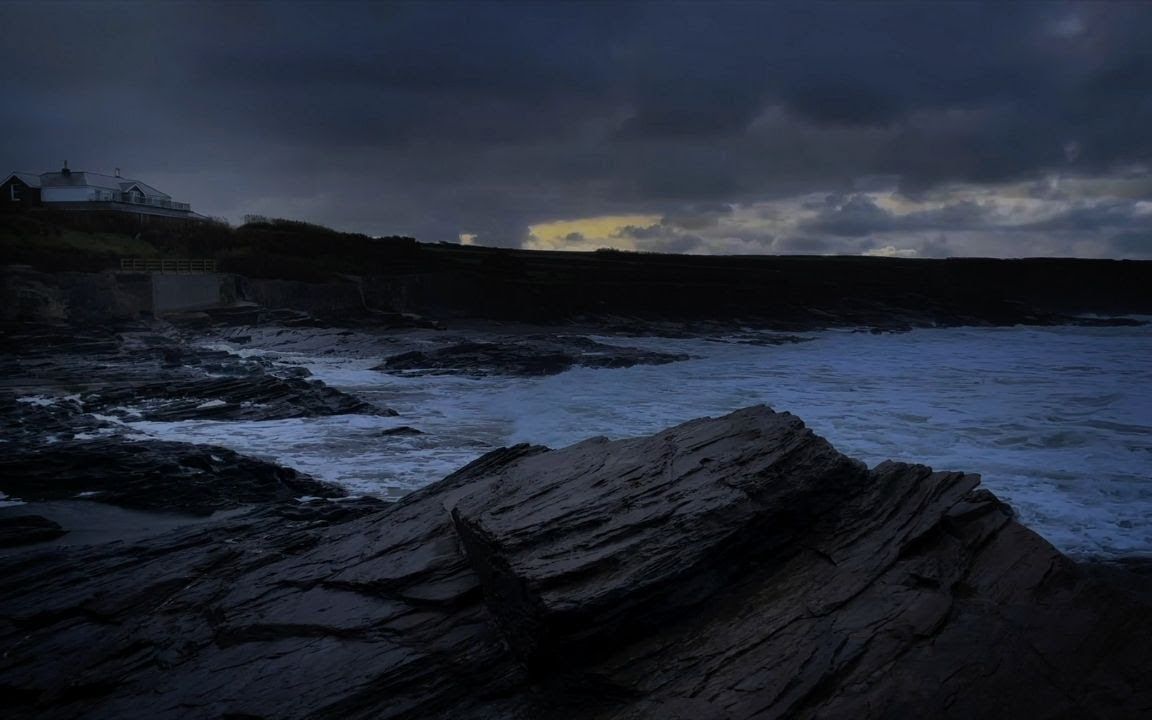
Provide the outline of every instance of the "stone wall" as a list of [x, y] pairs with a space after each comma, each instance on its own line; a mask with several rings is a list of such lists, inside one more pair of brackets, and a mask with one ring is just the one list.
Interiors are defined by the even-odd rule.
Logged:
[[24, 266], [5, 266], [0, 269], [0, 319], [7, 321], [46, 321], [99, 322], [162, 315], [166, 313], [232, 305], [236, 299], [236, 281], [234, 277], [222, 274], [173, 275], [143, 273], [102, 272], [96, 273], [43, 273]]
[[152, 312], [150, 277], [143, 274], [123, 275], [112, 273], [42, 273], [23, 266], [7, 266], [0, 269], [0, 317], [6, 321], [52, 321], [97, 322], [122, 319], [134, 319]]
[[151, 274], [151, 300], [153, 314], [160, 315], [169, 312], [216, 307], [226, 303], [222, 290], [225, 284], [223, 275], [213, 273], [203, 274]]

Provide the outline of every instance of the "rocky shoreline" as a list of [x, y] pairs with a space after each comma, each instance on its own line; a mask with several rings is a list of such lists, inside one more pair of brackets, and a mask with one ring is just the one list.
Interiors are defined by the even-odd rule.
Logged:
[[[28, 504], [0, 508], [0, 682], [11, 718], [582, 718], [1005, 717], [1135, 717], [1152, 707], [1152, 686], [1141, 669], [1152, 665], [1152, 572], [1147, 563], [1072, 561], [1015, 520], [1012, 511], [968, 475], [893, 462], [869, 469], [836, 451], [793, 416], [756, 407], [630, 440], [591, 439], [561, 450], [523, 445], [490, 452], [454, 474], [395, 502], [360, 496], [285, 466], [211, 445], [142, 438], [131, 433], [131, 422], [258, 421], [355, 415], [402, 418], [384, 399], [364, 400], [311, 377], [307, 369], [220, 346], [355, 357], [396, 375], [541, 376], [580, 367], [614, 368], [682, 361], [688, 357], [625, 346], [608, 339], [616, 332], [706, 337], [716, 342], [777, 346], [811, 339], [777, 329], [710, 322], [537, 326], [490, 322], [441, 328], [413, 318], [405, 328], [326, 322], [303, 311], [239, 307], [155, 319], [23, 320], [0, 326], [0, 425], [3, 429], [0, 493]], [[401, 424], [376, 433], [386, 439], [420, 438], [421, 429]]]
[[[572, 335], [471, 329], [464, 335], [440, 331], [325, 328], [310, 323], [283, 325], [284, 317], [273, 318], [271, 324], [238, 325], [234, 310], [193, 314], [167, 321], [143, 320], [80, 325], [64, 322], [22, 322], [1, 326], [4, 352], [0, 354], [0, 419], [6, 452], [0, 460], [0, 495], [28, 502], [75, 500], [105, 503], [131, 509], [201, 515], [245, 505], [302, 497], [342, 497], [346, 491], [269, 461], [245, 457], [220, 446], [145, 439], [132, 431], [131, 422], [266, 421], [346, 415], [394, 417], [398, 412], [384, 404], [369, 402], [324, 384], [303, 367], [218, 349], [221, 342], [236, 348], [254, 343], [292, 353], [304, 350], [383, 359], [378, 371], [409, 375], [448, 374], [475, 377], [491, 374], [532, 375], [558, 373], [578, 365], [609, 368], [684, 360], [682, 356], [611, 345]], [[28, 542], [40, 540], [40, 519], [8, 520], [12, 528], [29, 527]], [[380, 433], [384, 437], [422, 434], [418, 429], [402, 425]], [[11, 532], [6, 544], [20, 544], [19, 532]]]
[[561, 450], [523, 445], [492, 452], [450, 476], [393, 504], [324, 513], [330, 502], [261, 504], [240, 516], [199, 524], [138, 542], [0, 553], [0, 683], [12, 718], [524, 718], [1069, 717], [1132, 718], [1152, 703], [1152, 614], [1147, 601], [1060, 555], [969, 475], [894, 462], [871, 470], [837, 452], [795, 417], [760, 406], [631, 440], [592, 439]]

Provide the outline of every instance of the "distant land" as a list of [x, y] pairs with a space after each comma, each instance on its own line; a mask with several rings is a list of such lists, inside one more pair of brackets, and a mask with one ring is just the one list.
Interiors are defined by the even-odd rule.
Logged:
[[[216, 222], [167, 223], [142, 227], [124, 216], [82, 216], [46, 212], [0, 216], [0, 251], [6, 264], [55, 275], [48, 286], [75, 283], [62, 273], [101, 273], [119, 270], [124, 259], [211, 258], [228, 278], [220, 303], [252, 301], [350, 321], [375, 313], [413, 314], [434, 320], [473, 319], [536, 323], [587, 323], [627, 332], [673, 332], [659, 323], [678, 325], [701, 323], [743, 324], [787, 330], [827, 327], [870, 327], [888, 330], [937, 325], [1035, 325], [1092, 322], [1077, 315], [1152, 314], [1152, 261], [1049, 258], [1009, 259], [956, 258], [941, 260], [838, 256], [691, 256], [606, 250], [588, 253], [549, 252], [421, 243], [409, 237], [371, 238], [297, 221], [259, 218], [235, 228]], [[37, 311], [12, 300], [5, 311], [9, 319], [33, 319]], [[118, 302], [73, 303], [73, 313], [82, 314]], [[9, 278], [5, 292], [19, 294], [23, 283]]]

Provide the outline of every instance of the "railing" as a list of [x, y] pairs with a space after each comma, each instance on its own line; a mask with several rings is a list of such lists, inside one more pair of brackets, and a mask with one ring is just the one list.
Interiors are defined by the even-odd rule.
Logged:
[[213, 259], [159, 259], [134, 258], [130, 259], [121, 259], [121, 272], [144, 272], [168, 274], [192, 274], [213, 273], [217, 272], [217, 261]]
[[98, 202], [117, 202], [154, 207], [186, 212], [190, 211], [190, 204], [177, 202], [161, 198], [149, 197], [133, 192], [123, 192], [103, 190], [96, 190], [93, 199]]

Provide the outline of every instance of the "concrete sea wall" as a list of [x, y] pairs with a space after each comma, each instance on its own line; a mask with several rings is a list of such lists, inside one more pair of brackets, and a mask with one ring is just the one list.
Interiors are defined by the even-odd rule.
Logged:
[[225, 277], [218, 273], [206, 273], [202, 274], [151, 274], [151, 302], [153, 315], [160, 315], [169, 312], [216, 307], [227, 303], [225, 288]]

